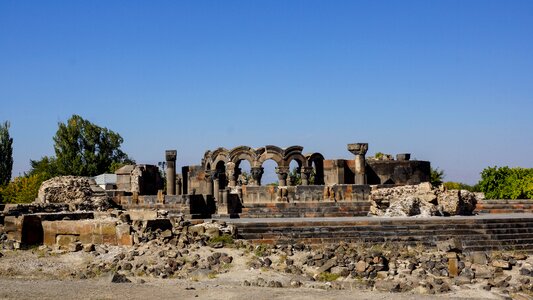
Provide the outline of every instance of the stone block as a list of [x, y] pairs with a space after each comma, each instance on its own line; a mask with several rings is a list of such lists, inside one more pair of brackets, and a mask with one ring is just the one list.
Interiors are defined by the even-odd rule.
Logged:
[[505, 270], [507, 270], [511, 268], [509, 262], [502, 260], [495, 260], [492, 262], [492, 266], [494, 267], [501, 268]]
[[137, 209], [133, 210], [128, 210], [128, 214], [130, 215], [130, 219], [133, 221], [141, 221], [152, 220], [157, 219], [157, 211], [153, 210], [145, 209]]
[[56, 243], [60, 248], [61, 249], [67, 249], [70, 243], [71, 244], [76, 242], [79, 240], [77, 235], [60, 234], [56, 236]]
[[127, 246], [132, 246], [133, 244], [133, 237], [131, 234], [131, 226], [128, 224], [124, 224], [116, 226], [116, 236], [117, 244]]

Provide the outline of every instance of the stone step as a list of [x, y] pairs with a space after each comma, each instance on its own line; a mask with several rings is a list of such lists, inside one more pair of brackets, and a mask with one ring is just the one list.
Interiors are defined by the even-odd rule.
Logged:
[[409, 245], [423, 245], [436, 246], [436, 242], [453, 238], [460, 240], [465, 249], [474, 250], [485, 249], [489, 250], [498, 249], [506, 249], [533, 250], [533, 215], [515, 216], [517, 215], [498, 217], [459, 217], [419, 219], [415, 218], [378, 218], [316, 219], [301, 219], [279, 220], [274, 219], [250, 221], [242, 220], [235, 223], [238, 228], [239, 237], [253, 242], [264, 243], [292, 243], [299, 242], [310, 244], [336, 243], [341, 241], [373, 244], [390, 243], [397, 243]]

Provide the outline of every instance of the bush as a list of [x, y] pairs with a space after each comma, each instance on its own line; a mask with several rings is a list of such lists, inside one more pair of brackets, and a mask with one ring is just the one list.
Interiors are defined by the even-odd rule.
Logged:
[[331, 282], [337, 280], [340, 276], [341, 275], [337, 274], [326, 272], [324, 272], [319, 274], [317, 280], [320, 281], [327, 282]]
[[208, 242], [209, 245], [213, 245], [218, 243], [222, 243], [225, 245], [230, 245], [234, 244], [234, 241], [232, 236], [227, 234], [224, 234], [219, 236], [210, 238], [210, 239]]
[[443, 170], [439, 170], [439, 168], [434, 169], [432, 168], [431, 167], [430, 176], [430, 182], [433, 187], [437, 187], [441, 185], [445, 176]]
[[485, 197], [488, 199], [533, 199], [533, 168], [510, 168], [506, 166], [504, 167], [489, 167], [483, 170], [481, 174], [481, 179], [479, 183], [480, 190], [485, 193]]
[[446, 182], [443, 184], [446, 189], [451, 190], [466, 190], [472, 192], [480, 192], [480, 189], [478, 184], [477, 184], [473, 186], [458, 182]]
[[3, 187], [0, 187], [0, 195], [4, 203], [29, 203], [34, 201], [38, 194], [38, 191], [42, 182], [46, 179], [43, 175], [37, 174], [33, 175], [21, 177], [17, 177], [7, 185]]

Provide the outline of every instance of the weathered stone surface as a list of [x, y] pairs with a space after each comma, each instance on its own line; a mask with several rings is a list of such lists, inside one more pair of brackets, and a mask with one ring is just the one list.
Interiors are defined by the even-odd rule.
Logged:
[[91, 179], [87, 177], [69, 176], [59, 176], [45, 181], [41, 184], [36, 201], [42, 203], [65, 203], [72, 205], [73, 209], [90, 210], [98, 210], [102, 211], [113, 207], [113, 203], [101, 188]]
[[131, 279], [130, 281], [125, 275], [117, 273], [116, 273], [111, 276], [111, 282], [114, 283], [131, 283]]
[[415, 196], [408, 196], [392, 203], [383, 216], [395, 217], [402, 216], [402, 217], [409, 216], [415, 216], [426, 217], [430, 216], [435, 215], [437, 209], [433, 204], [420, 199]]
[[442, 241], [438, 241], [436, 245], [438, 250], [443, 252], [454, 251], [461, 251], [462, 249], [462, 245], [461, 241], [455, 238], [450, 238], [450, 239]]
[[475, 208], [477, 202], [475, 194], [471, 192], [464, 190], [450, 190], [439, 192], [437, 196], [438, 202], [438, 207], [439, 211], [446, 215], [471, 215]]
[[476, 194], [470, 192], [465, 190], [453, 190], [447, 191], [433, 188], [430, 183], [423, 183], [416, 185], [410, 185], [388, 188], [379, 187], [372, 190], [370, 195], [371, 205], [370, 212], [375, 215], [396, 216], [421, 216], [444, 215], [471, 215], [475, 208], [477, 201]]

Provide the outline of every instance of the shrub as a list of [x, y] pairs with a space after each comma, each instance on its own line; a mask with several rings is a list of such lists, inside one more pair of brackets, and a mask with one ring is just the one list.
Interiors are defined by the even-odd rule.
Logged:
[[319, 274], [317, 279], [320, 281], [329, 282], [331, 282], [336, 280], [341, 276], [338, 274], [331, 273], [329, 272], [324, 272]]
[[210, 245], [216, 244], [221, 242], [222, 243], [225, 245], [230, 245], [234, 244], [234, 241], [232, 236], [227, 234], [224, 234], [219, 236], [210, 238], [210, 239], [208, 242], [209, 246]]
[[510, 168], [506, 166], [504, 167], [489, 167], [483, 170], [481, 174], [481, 179], [479, 183], [480, 190], [485, 193], [485, 197], [488, 199], [533, 199], [533, 168]]
[[32, 176], [17, 177], [7, 185], [3, 187], [0, 187], [0, 191], [1, 197], [4, 203], [29, 203], [34, 201], [38, 194], [38, 191], [42, 182], [46, 179], [41, 174], [31, 175]]
[[446, 189], [451, 190], [466, 190], [472, 192], [480, 192], [480, 189], [478, 184], [477, 184], [473, 186], [458, 182], [446, 182], [443, 184]]

